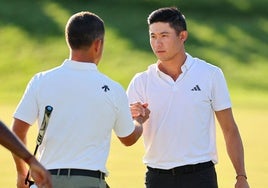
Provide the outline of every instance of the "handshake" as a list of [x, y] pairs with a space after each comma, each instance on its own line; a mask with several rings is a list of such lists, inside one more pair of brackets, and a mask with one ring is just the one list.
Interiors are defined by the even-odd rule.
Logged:
[[131, 104], [130, 103], [130, 108], [132, 117], [134, 120], [140, 124], [142, 124], [149, 118], [150, 110], [148, 108], [148, 103], [145, 103], [143, 104], [139, 102]]

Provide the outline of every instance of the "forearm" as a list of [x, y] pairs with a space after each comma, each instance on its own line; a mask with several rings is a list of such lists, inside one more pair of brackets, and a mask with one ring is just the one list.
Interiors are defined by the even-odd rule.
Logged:
[[130, 146], [134, 144], [135, 144], [142, 134], [143, 130], [142, 123], [141, 125], [138, 121], [134, 120], [135, 128], [131, 134], [126, 137], [118, 137], [121, 142], [126, 146]]
[[142, 124], [138, 122], [135, 120], [134, 119], [135, 128], [131, 135], [129, 137], [129, 141], [126, 143], [125, 144], [126, 146], [130, 146], [134, 144], [135, 144], [142, 134], [143, 130], [143, 128]]
[[231, 161], [233, 165], [236, 172], [236, 177], [237, 181], [235, 185], [235, 188], [249, 188], [249, 186], [247, 182], [247, 178], [246, 173], [244, 161], [244, 151], [242, 142], [238, 128], [235, 122], [233, 117], [231, 108], [220, 111], [217, 111], [216, 114], [218, 120], [220, 124], [223, 131], [224, 136], [226, 144], [227, 151]]
[[14, 161], [16, 165], [16, 169], [18, 174], [25, 175], [28, 173], [28, 169], [25, 164], [27, 163], [29, 166], [31, 158], [33, 157], [29, 152], [25, 153], [22, 151], [18, 153], [12, 153]]
[[134, 130], [135, 134], [134, 133], [135, 136], [134, 138], [135, 142], [139, 139], [143, 132], [143, 124], [135, 120], [134, 119], [135, 128], [135, 132]]
[[[12, 152], [14, 159], [16, 163], [18, 162], [18, 166], [16, 165], [18, 167], [19, 167], [19, 171], [24, 172], [25, 167], [21, 167], [24, 166], [24, 161], [29, 161], [32, 156], [28, 151], [23, 144], [2, 122], [0, 122], [1, 126], [0, 127], [0, 143], [6, 148]], [[24, 160], [21, 160], [22, 159]]]
[[[26, 137], [29, 126], [24, 122], [17, 119], [15, 119], [13, 123], [12, 130], [13, 132], [24, 145], [25, 149], [26, 149], [27, 140]], [[28, 170], [28, 169], [25, 164], [26, 163], [24, 162], [29, 163], [29, 161], [32, 156], [28, 151], [28, 154], [21, 154], [21, 153], [17, 155], [16, 153], [14, 154], [13, 155], [14, 160], [16, 165], [16, 167], [18, 174], [22, 174], [23, 175], [27, 174]], [[21, 156], [22, 155], [24, 156]]]
[[23, 143], [1, 122], [0, 137], [0, 143], [6, 148], [19, 157], [26, 161], [30, 159], [32, 155], [30, 153], [25, 147]]
[[231, 161], [233, 165], [237, 175], [246, 175], [244, 160], [244, 150], [242, 142], [238, 129], [237, 129], [228, 135], [226, 135], [226, 139], [225, 137], [226, 143], [227, 151]]
[[26, 164], [27, 162], [30, 167], [30, 161], [32, 157], [29, 158], [25, 160], [23, 160], [16, 155], [15, 154], [11, 154], [13, 155], [13, 157], [16, 167], [17, 174], [22, 176], [26, 177], [27, 173], [28, 173], [28, 169]]

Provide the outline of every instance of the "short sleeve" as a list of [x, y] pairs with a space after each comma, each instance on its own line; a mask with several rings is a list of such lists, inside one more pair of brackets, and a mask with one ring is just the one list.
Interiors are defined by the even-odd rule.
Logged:
[[223, 73], [221, 69], [219, 68], [217, 68], [214, 72], [212, 79], [212, 106], [214, 110], [214, 111], [218, 111], [226, 109], [231, 107], [231, 102], [229, 93], [226, 81]]
[[133, 132], [135, 128], [132, 118], [128, 102], [127, 96], [124, 89], [120, 87], [117, 98], [117, 117], [114, 129], [115, 134], [119, 137], [125, 137], [129, 135]]
[[33, 77], [28, 84], [20, 101], [17, 107], [13, 116], [13, 117], [21, 120], [31, 125], [35, 122], [38, 116], [38, 107], [36, 99], [36, 90], [38, 77], [37, 75]]

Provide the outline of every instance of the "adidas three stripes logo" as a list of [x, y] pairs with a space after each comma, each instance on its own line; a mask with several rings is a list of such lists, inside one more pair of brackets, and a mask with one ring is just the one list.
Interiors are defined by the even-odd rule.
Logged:
[[190, 90], [194, 91], [201, 91], [200, 87], [197, 85], [192, 89]]

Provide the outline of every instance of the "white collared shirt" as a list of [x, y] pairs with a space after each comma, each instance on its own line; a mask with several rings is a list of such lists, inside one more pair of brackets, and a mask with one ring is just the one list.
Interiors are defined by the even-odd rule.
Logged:
[[110, 147], [112, 129], [118, 137], [123, 137], [127, 136], [133, 132], [134, 126], [130, 112], [127, 97], [123, 87], [98, 71], [96, 65], [92, 63], [75, 62], [71, 60], [65, 60], [62, 65], [51, 70], [36, 74], [29, 83], [21, 100], [13, 116], [32, 125], [37, 119], [40, 127], [46, 105], [50, 105], [54, 108], [50, 118], [48, 126], [42, 145], [39, 147], [40, 151], [40, 161], [47, 169], [68, 168], [99, 170], [107, 174], [106, 163]]
[[215, 132], [215, 126], [214, 111], [222, 110], [231, 107], [230, 99], [225, 79], [221, 69], [202, 60], [194, 58], [187, 54], [187, 58], [181, 69], [183, 69], [176, 82], [169, 76], [159, 70], [157, 64], [150, 65], [146, 71], [135, 75], [128, 87], [127, 92], [129, 103], [140, 102], [149, 104], [148, 108], [151, 110], [150, 116], [144, 127], [143, 135], [145, 148], [144, 163], [149, 166], [154, 168], [169, 169], [178, 166], [190, 164], [194, 164], [211, 160], [215, 163], [218, 161], [217, 156]]

